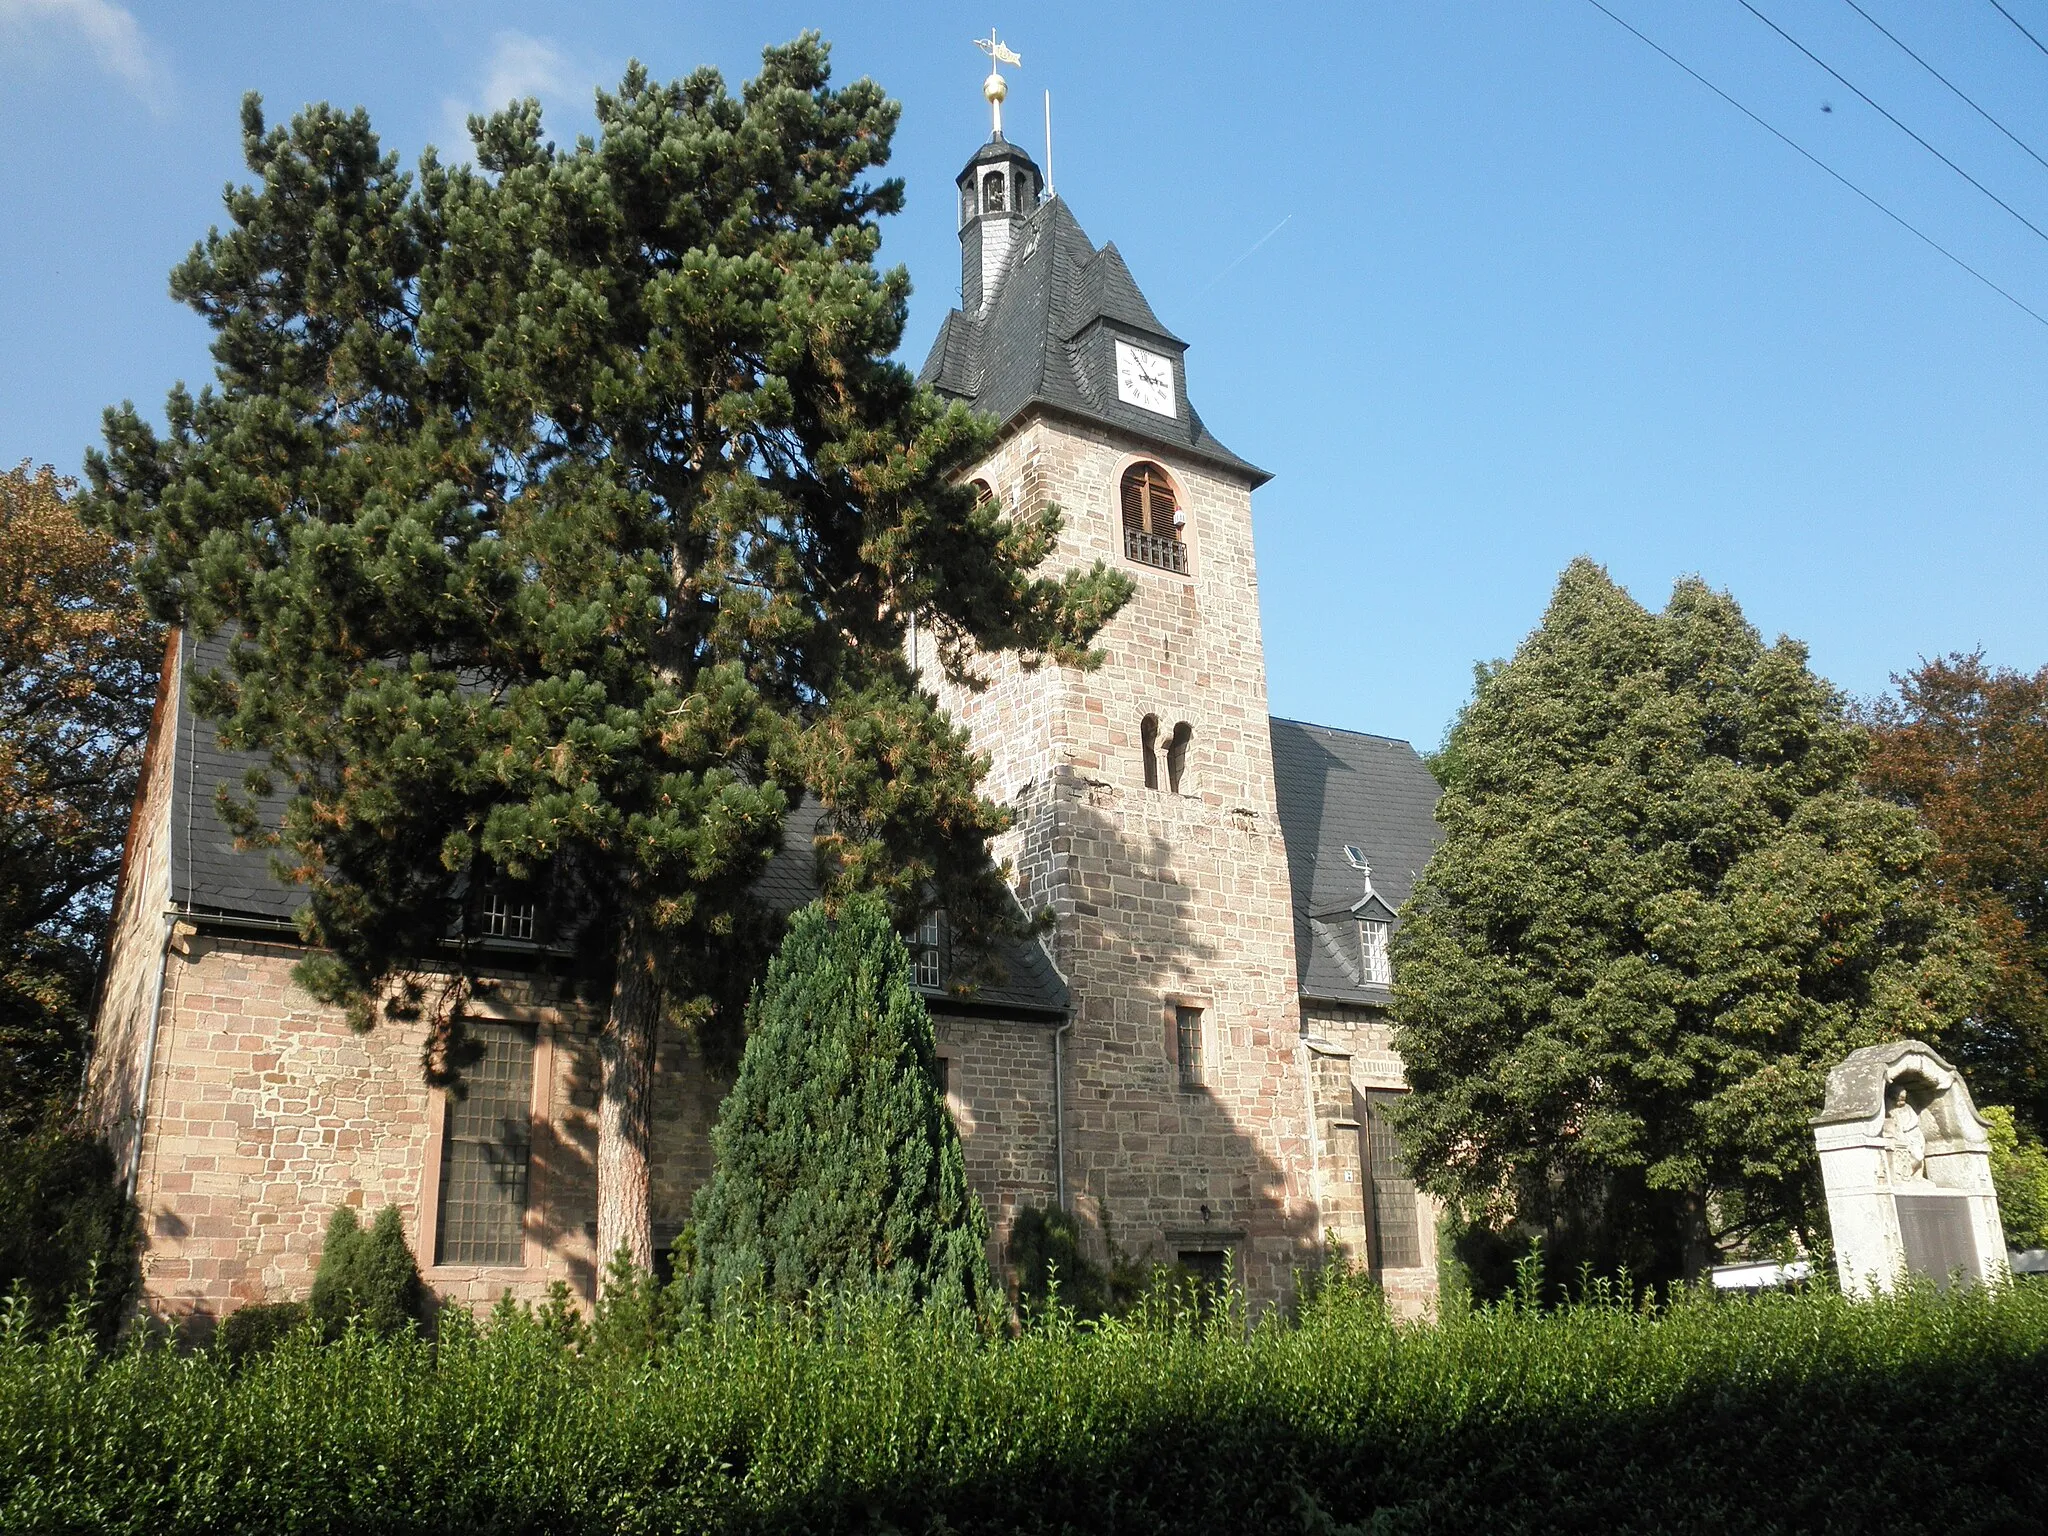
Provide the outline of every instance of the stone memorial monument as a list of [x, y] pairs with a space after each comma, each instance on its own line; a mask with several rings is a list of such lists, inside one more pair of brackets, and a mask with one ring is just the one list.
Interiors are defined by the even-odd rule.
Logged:
[[1990, 1170], [1988, 1134], [1960, 1074], [1928, 1046], [1911, 1039], [1856, 1050], [1830, 1071], [1823, 1111], [1813, 1120], [1841, 1285], [1850, 1295], [1891, 1290], [1902, 1275], [1923, 1275], [1945, 1288], [1957, 1275], [1979, 1282], [2005, 1278], [2007, 1258]]

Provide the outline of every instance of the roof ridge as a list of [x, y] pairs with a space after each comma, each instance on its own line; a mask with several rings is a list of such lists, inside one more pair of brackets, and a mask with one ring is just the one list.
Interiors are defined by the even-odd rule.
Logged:
[[1326, 725], [1320, 723], [1275, 715], [1269, 715], [1269, 722], [1276, 724], [1296, 725], [1305, 729], [1323, 731], [1332, 734], [1370, 740], [1383, 741], [1416, 749], [1411, 739], [1395, 737], [1381, 733], [1363, 731], [1350, 728]]

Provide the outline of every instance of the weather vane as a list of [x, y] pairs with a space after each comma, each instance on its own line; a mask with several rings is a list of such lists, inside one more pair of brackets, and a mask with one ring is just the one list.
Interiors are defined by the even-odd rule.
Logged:
[[1002, 104], [1007, 95], [1007, 85], [998, 68], [1004, 64], [1021, 66], [1021, 56], [1001, 42], [993, 28], [989, 38], [972, 40], [991, 59], [992, 69], [983, 86], [983, 94], [991, 104], [993, 124], [993, 136], [998, 139], [1002, 138]]

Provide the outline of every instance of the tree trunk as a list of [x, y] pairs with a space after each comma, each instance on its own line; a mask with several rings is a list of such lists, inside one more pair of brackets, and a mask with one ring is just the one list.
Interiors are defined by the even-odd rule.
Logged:
[[649, 1203], [649, 1161], [652, 1085], [662, 995], [653, 938], [643, 915], [628, 917], [619, 944], [616, 979], [609, 1014], [600, 1038], [601, 1085], [597, 1151], [597, 1258], [601, 1274], [622, 1249], [636, 1269], [651, 1270], [654, 1258]]

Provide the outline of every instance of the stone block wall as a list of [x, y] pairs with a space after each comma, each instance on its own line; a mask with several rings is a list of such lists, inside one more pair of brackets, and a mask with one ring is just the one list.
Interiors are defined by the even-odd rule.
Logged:
[[948, 1062], [948, 1109], [960, 1134], [969, 1181], [990, 1217], [992, 1260], [1000, 1270], [1011, 1223], [1024, 1206], [1051, 1206], [1058, 1201], [1058, 1140], [1054, 1120], [1054, 1023], [934, 1014], [937, 1054]]
[[179, 631], [173, 630], [167, 647], [137, 801], [132, 813], [108, 936], [108, 947], [101, 978], [84, 1104], [86, 1119], [111, 1145], [124, 1177], [135, 1164], [142, 1074], [159, 977], [170, 932], [172, 838], [170, 820], [178, 713], [176, 706]]
[[[1072, 1204], [1085, 1222], [1129, 1251], [1170, 1262], [1182, 1251], [1228, 1248], [1250, 1295], [1267, 1301], [1287, 1294], [1295, 1268], [1315, 1261], [1320, 1246], [1311, 1083], [1299, 1040], [1290, 888], [1275, 803], [1248, 487], [1243, 480], [1090, 425], [1032, 415], [1011, 430], [978, 474], [1013, 509], [1058, 503], [1066, 521], [1051, 572], [1102, 562], [1131, 576], [1138, 593], [1098, 640], [1105, 662], [1093, 673], [983, 657], [981, 691], [950, 686], [926, 660], [926, 678], [992, 761], [988, 791], [1011, 806], [1016, 823], [996, 844], [1027, 909], [1054, 911], [1053, 953], [1076, 998], [1067, 1094]], [[1185, 576], [1126, 560], [1117, 490], [1124, 471], [1141, 458], [1160, 464], [1176, 482], [1191, 562]], [[1180, 1006], [1202, 1009], [1204, 1083], [1180, 1085], [1174, 1023]], [[1179, 721], [1194, 732], [1178, 794], [1170, 790], [1163, 746]], [[1140, 727], [1147, 714], [1159, 721], [1159, 788], [1146, 787]]]
[[445, 1298], [485, 1306], [506, 1290], [536, 1300], [558, 1278], [588, 1296], [594, 1270], [585, 1225], [594, 1212], [591, 1177], [595, 1116], [574, 1098], [595, 1067], [588, 1031], [544, 997], [507, 985], [481, 1011], [537, 1025], [527, 1264], [516, 1268], [432, 1265], [443, 1097], [421, 1079], [424, 1026], [387, 1021], [361, 1035], [291, 981], [296, 945], [202, 932], [185, 935], [170, 957], [136, 1189], [145, 1228], [145, 1303], [161, 1315], [218, 1317], [247, 1302], [303, 1297], [310, 1288], [326, 1223], [337, 1205], [354, 1206], [367, 1218], [386, 1205], [397, 1205], [428, 1284]]
[[[1368, 1255], [1366, 1202], [1371, 1172], [1364, 1155], [1361, 1093], [1371, 1090], [1407, 1091], [1405, 1072], [1393, 1043], [1393, 1022], [1384, 1009], [1333, 1001], [1303, 1000], [1303, 1025], [1325, 1065], [1319, 1096], [1329, 1161], [1358, 1168], [1357, 1206], [1346, 1203], [1341, 1221], [1333, 1222], [1349, 1255]], [[1421, 1267], [1374, 1271], [1398, 1315], [1415, 1316], [1434, 1311], [1439, 1287], [1437, 1232], [1443, 1207], [1432, 1197], [1418, 1190], [1416, 1201]]]

